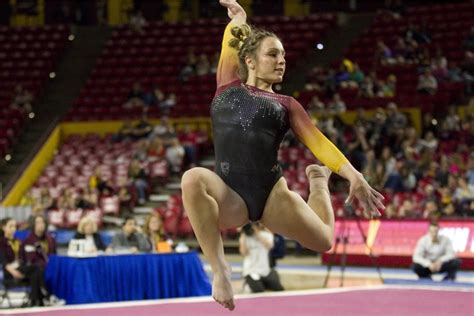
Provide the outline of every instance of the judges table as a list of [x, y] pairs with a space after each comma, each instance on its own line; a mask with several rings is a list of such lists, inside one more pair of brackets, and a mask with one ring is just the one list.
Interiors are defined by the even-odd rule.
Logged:
[[45, 279], [49, 290], [58, 297], [65, 299], [68, 304], [75, 304], [120, 301], [199, 296], [211, 295], [211, 287], [207, 276], [204, 271], [199, 257], [195, 251], [187, 253], [153, 254], [121, 255], [109, 255], [87, 258], [78, 258], [63, 256], [51, 256], [45, 272]]

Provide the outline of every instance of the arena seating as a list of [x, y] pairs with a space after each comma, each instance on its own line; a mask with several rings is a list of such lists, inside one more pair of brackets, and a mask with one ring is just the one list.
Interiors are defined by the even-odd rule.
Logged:
[[[169, 24], [162, 22], [151, 22], [144, 30], [143, 34], [136, 33], [127, 27], [119, 27], [113, 33], [73, 108], [67, 116], [67, 120], [114, 120], [124, 118], [138, 118], [141, 114], [141, 108], [124, 109], [122, 106], [134, 82], [140, 82], [147, 91], [155, 84], [166, 93], [176, 93], [177, 103], [170, 116], [208, 116], [208, 109], [215, 90], [215, 74], [193, 77], [184, 83], [178, 81], [178, 75], [186, 60], [188, 50], [192, 47], [197, 55], [204, 53], [210, 57], [219, 51], [226, 20], [216, 19], [203, 19], [192, 23], [183, 23]], [[320, 14], [302, 18], [293, 18], [272, 16], [255, 18], [252, 22], [256, 25], [275, 32], [282, 37], [287, 53], [287, 62], [292, 62], [309, 50], [331, 28], [336, 25], [336, 16], [332, 14]], [[152, 107], [148, 113], [152, 118], [160, 115], [158, 107]]]
[[[358, 38], [353, 41], [345, 56], [359, 63], [361, 69], [368, 71], [374, 67], [375, 46], [376, 40], [381, 40], [392, 49], [397, 38], [403, 35], [409, 25], [421, 25], [425, 22], [432, 39], [431, 43], [426, 45], [431, 56], [435, 56], [437, 47], [440, 47], [444, 55], [448, 60], [459, 64], [463, 58], [462, 42], [467, 34], [474, 18], [474, 4], [464, 3], [456, 3], [414, 7], [407, 9], [407, 14], [399, 19], [389, 19], [383, 14], [379, 14], [369, 29]], [[445, 82], [441, 84], [436, 95], [424, 95], [416, 94], [416, 89], [418, 78], [417, 65], [395, 65], [391, 66], [377, 66], [377, 77], [385, 79], [390, 74], [397, 75], [397, 96], [395, 101], [400, 104], [414, 106], [421, 106], [426, 110], [436, 110], [436, 107], [444, 107], [459, 99], [459, 94], [463, 89], [462, 84]], [[383, 106], [387, 104], [387, 100], [375, 100], [369, 106]], [[349, 98], [344, 99], [349, 106], [355, 106], [361, 102], [354, 102]]]
[[35, 100], [39, 98], [48, 79], [50, 72], [54, 71], [55, 66], [65, 48], [69, 33], [69, 28], [63, 25], [39, 27], [25, 27], [17, 28], [0, 26], [0, 141], [0, 153], [2, 157], [10, 151], [12, 145], [16, 142], [21, 131], [27, 120], [27, 113], [18, 109], [9, 108], [17, 85], [21, 85], [34, 95]]

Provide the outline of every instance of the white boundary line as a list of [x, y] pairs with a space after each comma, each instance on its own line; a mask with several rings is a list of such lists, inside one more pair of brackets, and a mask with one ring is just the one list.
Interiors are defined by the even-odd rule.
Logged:
[[[417, 286], [391, 285], [379, 285], [377, 286], [363, 286], [338, 288], [302, 290], [278, 292], [270, 292], [255, 294], [244, 294], [236, 295], [234, 299], [254, 299], [264, 297], [284, 297], [314, 295], [322, 295], [342, 293], [354, 291], [367, 291], [393, 289], [412, 290], [450, 291], [459, 292], [470, 292], [474, 294], [474, 289], [470, 288], [442, 287]], [[0, 315], [9, 315], [35, 313], [46, 313], [51, 311], [70, 310], [81, 310], [113, 308], [154, 305], [188, 303], [213, 302], [212, 297], [206, 296], [204, 297], [178, 298], [153, 300], [117, 302], [109, 303], [86, 304], [52, 307], [40, 307], [16, 309], [12, 310], [1, 311]]]

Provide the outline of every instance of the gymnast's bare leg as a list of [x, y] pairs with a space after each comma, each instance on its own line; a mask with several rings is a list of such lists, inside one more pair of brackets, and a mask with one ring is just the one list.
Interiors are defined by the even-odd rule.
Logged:
[[225, 260], [222, 239], [220, 233], [220, 229], [239, 227], [248, 222], [248, 213], [246, 205], [242, 198], [225, 184], [220, 177], [210, 170], [203, 168], [193, 168], [185, 173], [182, 178], [181, 186], [184, 206], [204, 255], [208, 258], [213, 274], [212, 296], [217, 302], [230, 310], [234, 310], [233, 293], [230, 278], [230, 268]]
[[289, 190], [285, 179], [281, 178], [275, 185], [267, 201], [261, 222], [274, 233], [282, 234], [288, 238], [293, 239], [299, 242], [304, 246], [315, 251], [326, 251], [330, 249], [333, 241], [334, 231], [334, 213], [332, 208], [328, 186], [328, 182], [331, 172], [328, 168], [317, 165], [311, 165], [307, 167], [306, 172], [310, 185], [310, 194], [307, 203], [296, 193]]

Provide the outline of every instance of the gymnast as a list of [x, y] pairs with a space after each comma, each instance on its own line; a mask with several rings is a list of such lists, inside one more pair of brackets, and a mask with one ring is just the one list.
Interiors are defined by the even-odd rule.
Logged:
[[[182, 177], [181, 183], [184, 206], [202, 250], [211, 265], [213, 274], [212, 295], [215, 301], [230, 310], [234, 310], [233, 291], [230, 278], [230, 266], [226, 263], [220, 230], [244, 225], [250, 221], [258, 221], [274, 233], [283, 235], [314, 251], [326, 251], [331, 248], [334, 236], [334, 216], [328, 188], [328, 180], [332, 170], [351, 182], [347, 204], [357, 197], [367, 216], [380, 216], [379, 209], [383, 209], [383, 196], [373, 189], [337, 148], [316, 128], [303, 108], [294, 98], [275, 93], [272, 88], [273, 84], [281, 82], [286, 68], [284, 47], [278, 37], [273, 33], [254, 29], [246, 23], [246, 13], [235, 0], [220, 0], [220, 4], [226, 7], [231, 20], [225, 29], [217, 74], [217, 89], [211, 105], [211, 115], [216, 162], [215, 173], [207, 169], [198, 167], [188, 170]], [[310, 192], [307, 204], [297, 193], [289, 190], [277, 160], [278, 149], [284, 135], [291, 128], [294, 133], [326, 167], [314, 164], [307, 167], [306, 172], [310, 186]]]

